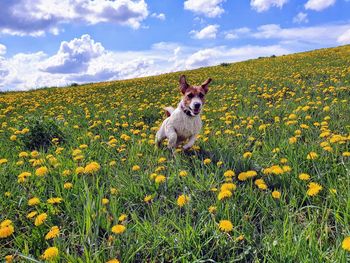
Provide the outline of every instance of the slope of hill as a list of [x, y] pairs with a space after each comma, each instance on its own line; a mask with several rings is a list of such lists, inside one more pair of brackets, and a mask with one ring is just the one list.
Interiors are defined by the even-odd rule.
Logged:
[[[244, 62], [130, 80], [83, 85], [76, 87], [42, 89], [34, 91], [0, 94], [0, 245], [0, 258], [13, 256], [18, 262], [51, 259], [55, 262], [105, 262], [114, 259], [124, 262], [342, 262], [350, 259], [350, 190], [350, 45], [285, 56], [255, 59]], [[153, 137], [164, 117], [162, 108], [169, 105], [176, 106], [180, 98], [178, 79], [183, 72], [191, 84], [199, 84], [209, 77], [213, 78], [202, 117], [204, 129], [189, 154], [179, 151], [175, 159], [166, 148], [156, 150]]]

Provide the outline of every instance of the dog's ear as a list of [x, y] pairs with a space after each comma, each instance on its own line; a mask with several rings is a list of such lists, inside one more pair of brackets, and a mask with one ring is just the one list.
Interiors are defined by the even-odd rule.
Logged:
[[180, 84], [180, 89], [183, 94], [185, 94], [186, 91], [189, 86], [186, 80], [185, 74], [184, 76], [183, 74], [180, 78], [179, 82]]
[[204, 82], [203, 82], [201, 86], [205, 92], [206, 94], [208, 92], [209, 88], [209, 86], [208, 88], [209, 84], [212, 80], [213, 79], [209, 78]]

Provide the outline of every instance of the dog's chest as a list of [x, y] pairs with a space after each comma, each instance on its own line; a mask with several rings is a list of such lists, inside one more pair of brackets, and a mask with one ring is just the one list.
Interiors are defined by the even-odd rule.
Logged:
[[179, 111], [180, 112], [174, 112], [172, 123], [176, 131], [178, 136], [184, 139], [188, 138], [194, 134], [198, 134], [202, 126], [200, 117], [199, 116], [193, 117], [189, 117], [185, 114], [184, 113]]

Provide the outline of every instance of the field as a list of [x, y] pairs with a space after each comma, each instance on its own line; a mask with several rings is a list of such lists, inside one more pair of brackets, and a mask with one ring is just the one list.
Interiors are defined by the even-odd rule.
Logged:
[[[265, 58], [144, 78], [60, 88], [50, 88], [27, 92], [1, 93], [0, 100], [0, 260], [19, 262], [40, 262], [46, 260], [54, 262], [320, 262], [345, 262], [350, 261], [350, 172], [350, 45], [285, 56]], [[174, 158], [166, 147], [156, 149], [153, 138], [165, 115], [162, 108], [169, 105], [176, 106], [180, 98], [177, 78], [185, 73], [190, 84], [199, 84], [209, 77], [213, 78], [202, 117], [204, 129], [190, 152], [178, 151]]]

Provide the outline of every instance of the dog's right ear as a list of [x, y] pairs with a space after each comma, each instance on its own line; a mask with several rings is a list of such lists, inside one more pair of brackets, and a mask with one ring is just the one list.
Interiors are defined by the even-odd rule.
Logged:
[[185, 94], [186, 91], [189, 86], [186, 80], [185, 74], [184, 76], [183, 74], [180, 78], [179, 82], [180, 84], [180, 89], [183, 95], [184, 94]]

